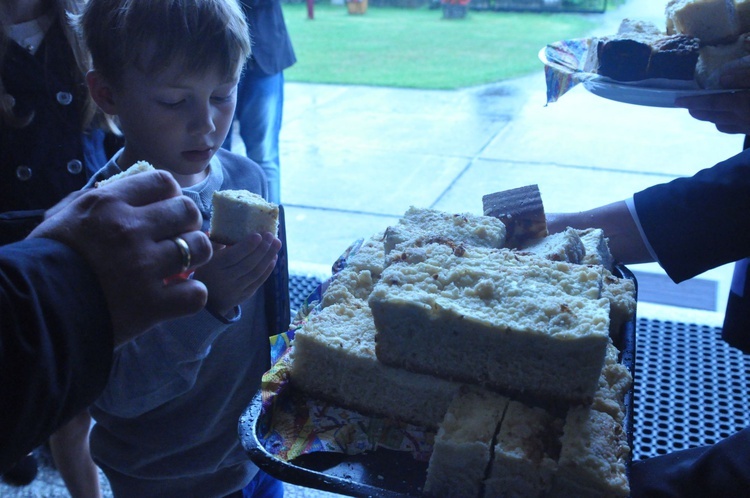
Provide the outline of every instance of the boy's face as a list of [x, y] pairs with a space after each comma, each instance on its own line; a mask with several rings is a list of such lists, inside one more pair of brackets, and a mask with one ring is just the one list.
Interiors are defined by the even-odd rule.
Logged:
[[229, 80], [221, 77], [216, 70], [209, 70], [203, 75], [187, 75], [181, 65], [174, 64], [157, 75], [147, 75], [134, 68], [127, 69], [118, 88], [112, 88], [112, 99], [125, 139], [125, 149], [119, 165], [124, 169], [139, 160], [150, 161], [155, 167], [171, 171], [182, 187], [195, 184], [205, 178], [209, 161], [221, 146], [232, 124], [235, 107], [238, 76]]

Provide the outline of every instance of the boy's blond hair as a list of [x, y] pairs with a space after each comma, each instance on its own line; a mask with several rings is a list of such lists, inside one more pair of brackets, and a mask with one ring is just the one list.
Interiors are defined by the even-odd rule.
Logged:
[[122, 83], [122, 75], [126, 68], [133, 67], [149, 75], [154, 75], [175, 63], [181, 64], [192, 74], [203, 74], [209, 70], [216, 70], [227, 77], [238, 76], [251, 52], [249, 32], [243, 13], [236, 0], [89, 0], [79, 21], [85, 42], [91, 54], [93, 68], [113, 85], [117, 86]]

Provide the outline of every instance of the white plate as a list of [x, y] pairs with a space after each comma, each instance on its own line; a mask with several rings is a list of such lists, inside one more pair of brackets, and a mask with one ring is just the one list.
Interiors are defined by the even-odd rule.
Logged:
[[673, 108], [675, 100], [680, 97], [699, 96], [721, 93], [731, 93], [736, 90], [715, 90], [672, 88], [661, 88], [633, 85], [615, 82], [611, 80], [599, 78], [593, 78], [583, 82], [584, 87], [589, 91], [597, 96], [624, 103], [655, 107], [662, 107]]
[[571, 60], [560, 61], [553, 63], [548, 60], [546, 52], [547, 47], [543, 47], [538, 53], [538, 57], [546, 66], [555, 67], [559, 71], [577, 73], [586, 89], [597, 96], [624, 103], [655, 107], [674, 108], [674, 101], [679, 97], [700, 96], [721, 93], [731, 93], [744, 90], [727, 90], [723, 89], [707, 90], [699, 88], [694, 81], [689, 81], [662, 79], [653, 79], [634, 82], [619, 82], [605, 77], [590, 73], [580, 73], [577, 65], [573, 65]]

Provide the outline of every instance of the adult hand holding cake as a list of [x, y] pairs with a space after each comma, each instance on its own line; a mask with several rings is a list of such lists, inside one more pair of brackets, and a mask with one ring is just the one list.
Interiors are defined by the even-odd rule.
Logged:
[[680, 98], [675, 101], [675, 106], [687, 109], [692, 117], [699, 120], [713, 123], [719, 132], [734, 134], [750, 134], [750, 91], [746, 91], [750, 88], [750, 57], [745, 57], [727, 65], [718, 71], [717, 79], [724, 88], [745, 89], [738, 91], [700, 95]]
[[227, 317], [237, 305], [252, 296], [263, 284], [273, 271], [282, 242], [276, 236], [278, 225], [279, 207], [266, 201], [260, 196], [246, 190], [224, 190], [214, 192], [212, 200], [213, 209], [210, 226], [209, 236], [214, 244], [214, 255], [209, 263], [195, 272], [195, 278], [202, 281], [209, 288], [208, 308], [214, 312]]

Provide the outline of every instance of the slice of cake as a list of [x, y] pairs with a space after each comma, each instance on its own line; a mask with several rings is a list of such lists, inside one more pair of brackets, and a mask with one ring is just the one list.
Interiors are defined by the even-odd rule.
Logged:
[[636, 290], [634, 281], [629, 279], [616, 277], [610, 272], [605, 269], [603, 280], [602, 292], [601, 296], [610, 302], [610, 336], [617, 339], [622, 330], [622, 326], [628, 321], [632, 320], [636, 312]]
[[123, 171], [104, 180], [95, 183], [95, 188], [101, 187], [125, 177], [147, 171], [152, 171], [156, 169], [147, 161], [138, 161], [124, 171]]
[[652, 49], [649, 43], [639, 40], [626, 37], [612, 37], [610, 38], [596, 38], [592, 40], [585, 65], [585, 71], [595, 73], [621, 82], [640, 81], [646, 79]]
[[616, 35], [604, 37], [595, 37], [591, 41], [584, 67], [585, 71], [599, 74], [620, 81], [639, 81], [647, 78], [648, 67], [652, 51], [651, 42], [664, 35], [653, 23], [625, 18], [621, 23]]
[[245, 190], [224, 190], [214, 192], [212, 200], [213, 210], [210, 225], [210, 238], [216, 242], [229, 245], [236, 243], [253, 233], [264, 233], [269, 232], [275, 235], [278, 229], [279, 206], [268, 202], [259, 195]]
[[498, 217], [507, 227], [506, 247], [519, 247], [546, 236], [547, 232], [546, 218], [540, 192], [537, 185], [530, 185], [522, 187], [485, 195], [482, 198], [484, 216]]
[[363, 241], [355, 253], [351, 254], [346, 263], [346, 267], [356, 271], [367, 270], [378, 279], [381, 274], [385, 265], [385, 255], [384, 244], [385, 232], [378, 232]]
[[740, 33], [740, 26], [734, 0], [670, 0], [665, 7], [667, 35], [682, 34], [697, 38], [701, 41], [701, 45], [711, 45], [729, 42], [735, 39]]
[[589, 228], [582, 230], [576, 230], [584, 247], [585, 253], [581, 263], [592, 265], [601, 265], [611, 272], [614, 266], [614, 259], [610, 251], [607, 238], [604, 235], [604, 230], [597, 228]]
[[732, 64], [743, 64], [739, 59], [750, 55], [750, 33], [744, 33], [738, 37], [738, 39], [732, 43], [726, 44], [705, 46], [700, 50], [700, 54], [696, 68], [696, 80], [702, 88], [711, 89], [719, 89], [723, 88], [720, 79], [723, 70], [727, 69]]
[[651, 44], [652, 51], [646, 74], [647, 79], [660, 78], [679, 80], [694, 80], [696, 66], [699, 55], [700, 43], [698, 38], [685, 35], [671, 35], [654, 40]]
[[629, 496], [630, 490], [627, 475], [627, 462], [630, 456], [630, 450], [623, 427], [608, 414], [586, 407], [572, 407], [566, 417], [560, 457], [558, 461], [558, 469], [554, 479], [552, 489], [548, 496], [552, 497], [567, 498], [573, 496], [582, 498], [623, 497]]
[[470, 247], [459, 253], [442, 244], [431, 244], [393, 255], [399, 259], [385, 269], [369, 300], [377, 331], [376, 353], [379, 360], [387, 364], [453, 380], [475, 383], [505, 392], [521, 392], [532, 396], [581, 402], [590, 400], [597, 386], [609, 338], [609, 301], [599, 298], [601, 291], [601, 268], [520, 256], [513, 251]]
[[626, 466], [630, 451], [621, 423], [605, 413], [586, 407], [572, 407], [564, 418], [557, 418], [541, 408], [533, 407], [488, 391], [464, 385], [449, 408], [438, 432], [429, 464], [425, 489], [427, 496], [540, 497], [625, 497], [629, 494]]
[[575, 229], [568, 228], [564, 231], [548, 235], [540, 239], [536, 239], [525, 245], [519, 248], [519, 252], [525, 254], [532, 254], [553, 261], [562, 261], [579, 264], [583, 262], [586, 255], [586, 248], [579, 234]]
[[562, 433], [563, 422], [540, 408], [532, 408], [516, 401], [511, 401], [502, 420], [495, 444], [488, 478], [484, 484], [484, 498], [491, 498], [503, 496], [522, 497], [540, 497], [549, 491], [557, 465], [556, 461], [560, 452], [560, 437]]
[[625, 410], [624, 399], [626, 394], [632, 386], [633, 379], [628, 368], [619, 362], [619, 351], [611, 342], [608, 347], [599, 382], [599, 387], [593, 398], [592, 408], [610, 415], [617, 422], [621, 424], [624, 422], [625, 414]]
[[476, 498], [481, 496], [482, 485], [490, 460], [493, 438], [509, 402], [508, 398], [482, 390], [472, 389], [465, 386], [452, 402], [438, 431], [429, 463], [424, 491], [427, 496], [446, 498]]
[[434, 377], [411, 372], [385, 365], [378, 361], [375, 354], [375, 328], [373, 318], [367, 303], [353, 296], [343, 283], [335, 285], [336, 280], [328, 290], [335, 293], [337, 299], [331, 299], [331, 304], [311, 315], [302, 328], [296, 330], [291, 357], [292, 361], [290, 378], [293, 386], [310, 394], [365, 413], [372, 413], [431, 428], [437, 428], [459, 388], [458, 384]]
[[660, 78], [680, 80], [693, 80], [699, 53], [700, 43], [696, 37], [685, 34], [674, 34], [666, 35], [651, 23], [624, 19], [621, 24], [617, 34], [609, 37], [596, 38], [592, 40], [585, 65], [586, 70], [623, 82]]
[[457, 245], [467, 245], [500, 248], [505, 244], [506, 236], [506, 226], [499, 220], [489, 216], [479, 216], [468, 213], [454, 214], [436, 210], [410, 207], [396, 225], [388, 227], [385, 234], [384, 247], [386, 255], [401, 244], [420, 245], [437, 240], [453, 243]]

